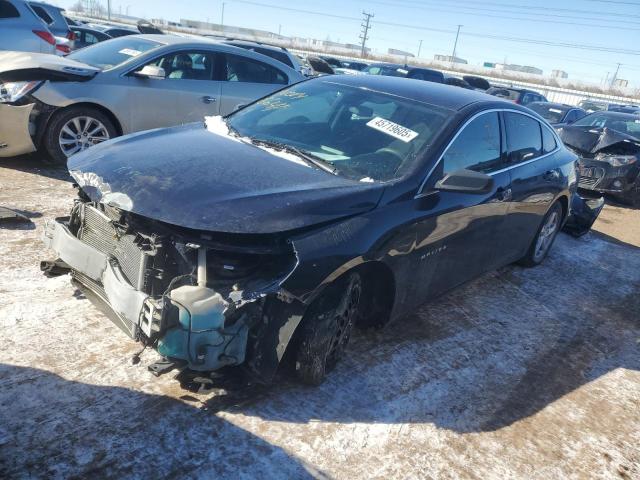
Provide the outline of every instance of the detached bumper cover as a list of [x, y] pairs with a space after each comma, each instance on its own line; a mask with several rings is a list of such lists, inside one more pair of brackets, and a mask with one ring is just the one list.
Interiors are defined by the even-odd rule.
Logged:
[[36, 151], [29, 129], [29, 119], [35, 104], [20, 106], [16, 106], [8, 104], [0, 104], [0, 157], [10, 157]]
[[45, 245], [56, 252], [60, 259], [75, 271], [103, 285], [104, 292], [95, 292], [103, 298], [118, 316], [132, 328], [127, 328], [129, 335], [134, 337], [136, 330], [147, 295], [134, 289], [126, 280], [119, 266], [109, 261], [107, 255], [81, 241], [72, 234], [65, 225], [57, 221], [46, 221], [43, 239]]
[[604, 197], [587, 198], [575, 193], [571, 199], [570, 214], [564, 227], [565, 231], [573, 236], [578, 237], [587, 233], [591, 228], [604, 206]]

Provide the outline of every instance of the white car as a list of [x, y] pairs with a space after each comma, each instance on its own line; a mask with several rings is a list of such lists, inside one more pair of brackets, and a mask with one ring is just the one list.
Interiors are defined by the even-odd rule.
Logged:
[[46, 25], [35, 13], [28, 3], [23, 0], [0, 0], [0, 50], [7, 50], [54, 54], [56, 53], [56, 39]]

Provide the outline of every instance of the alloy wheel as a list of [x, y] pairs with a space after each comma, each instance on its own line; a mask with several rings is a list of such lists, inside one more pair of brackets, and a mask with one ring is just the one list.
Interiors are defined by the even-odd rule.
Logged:
[[555, 209], [547, 218], [539, 233], [536, 241], [534, 257], [535, 261], [540, 261], [547, 253], [557, 232], [560, 221], [560, 213]]
[[109, 132], [104, 124], [95, 118], [87, 116], [79, 116], [71, 119], [61, 128], [58, 139], [61, 150], [67, 158], [74, 154], [87, 149], [92, 146], [107, 140], [110, 138]]

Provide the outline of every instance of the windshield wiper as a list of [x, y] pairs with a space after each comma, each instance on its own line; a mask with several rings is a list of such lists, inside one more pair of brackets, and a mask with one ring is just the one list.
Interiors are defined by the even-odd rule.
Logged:
[[309, 164], [317, 167], [335, 175], [337, 175], [337, 169], [333, 164], [302, 149], [285, 143], [249, 137], [252, 143], [256, 145], [260, 145], [293, 154], [299, 157]]

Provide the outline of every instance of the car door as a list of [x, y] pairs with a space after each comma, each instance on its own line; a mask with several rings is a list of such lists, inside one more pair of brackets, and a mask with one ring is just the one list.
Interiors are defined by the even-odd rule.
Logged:
[[512, 261], [521, 258], [527, 251], [535, 235], [544, 216], [557, 196], [563, 189], [566, 181], [555, 157], [559, 149], [559, 141], [550, 127], [524, 112], [506, 111], [503, 115], [507, 141], [508, 163], [511, 174], [512, 199], [509, 206], [505, 231], [510, 241], [505, 246], [504, 252]]
[[[502, 229], [510, 198], [510, 173], [503, 170], [505, 159], [499, 115], [495, 110], [476, 115], [462, 127], [428, 177], [421, 192], [413, 202], [418, 216], [415, 225], [415, 247], [412, 254], [414, 296], [417, 304], [430, 297], [445, 291], [501, 264], [500, 248], [505, 239]], [[490, 192], [482, 194], [438, 191], [435, 184], [447, 174], [460, 169], [465, 169], [492, 175], [494, 183]]]
[[240, 106], [247, 104], [287, 85], [289, 81], [288, 77], [284, 72], [269, 64], [242, 55], [225, 53], [221, 55], [224, 59], [223, 67], [220, 72], [221, 78], [221, 91], [220, 114], [226, 115], [234, 111]]
[[[132, 71], [129, 75], [131, 118], [132, 130], [136, 131], [160, 127], [165, 127], [203, 120], [205, 116], [215, 115], [219, 114], [221, 81], [214, 80], [214, 74], [219, 57], [216, 52], [204, 50], [178, 50], [155, 59], [145, 64], [164, 68], [165, 78], [143, 78], [136, 76]], [[134, 70], [139, 72], [144, 65]]]

